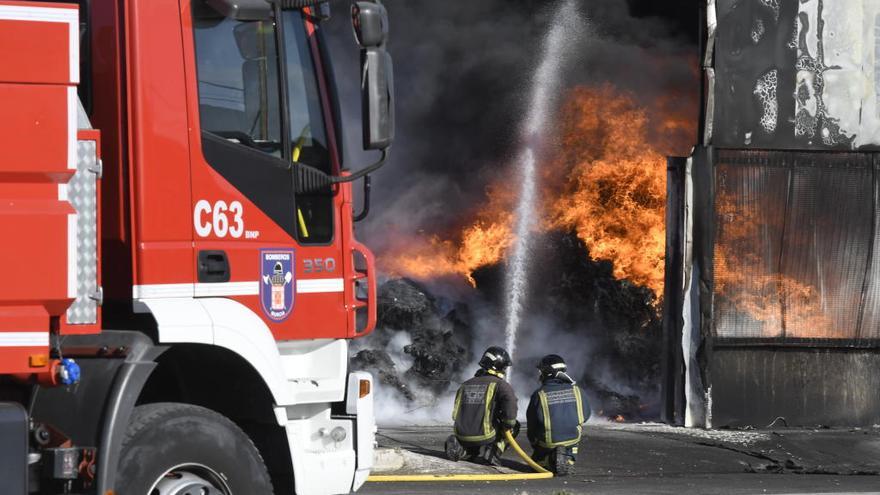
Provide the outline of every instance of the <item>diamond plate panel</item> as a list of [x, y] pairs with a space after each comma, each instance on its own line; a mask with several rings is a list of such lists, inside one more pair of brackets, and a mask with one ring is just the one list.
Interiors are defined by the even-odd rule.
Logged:
[[68, 183], [68, 199], [77, 213], [77, 297], [66, 313], [69, 324], [91, 324], [97, 321], [98, 292], [97, 279], [97, 199], [96, 195], [97, 177], [95, 171], [97, 167], [96, 142], [80, 140], [77, 146], [77, 171]]

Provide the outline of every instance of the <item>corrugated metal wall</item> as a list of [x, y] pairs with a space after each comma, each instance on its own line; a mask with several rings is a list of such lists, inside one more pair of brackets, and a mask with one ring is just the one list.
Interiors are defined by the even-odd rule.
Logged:
[[714, 272], [714, 336], [720, 338], [845, 339], [847, 340], [880, 338], [880, 276], [876, 276], [880, 267], [877, 225], [878, 170], [873, 154], [839, 153], [805, 153], [719, 150], [716, 168]]

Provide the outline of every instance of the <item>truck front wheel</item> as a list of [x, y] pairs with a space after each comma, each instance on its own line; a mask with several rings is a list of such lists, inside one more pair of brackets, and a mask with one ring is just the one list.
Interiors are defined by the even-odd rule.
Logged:
[[273, 493], [271, 481], [260, 454], [248, 436], [229, 419], [211, 410], [194, 405], [173, 403], [157, 403], [136, 407], [124, 438], [118, 467], [116, 493], [135, 495], [269, 495]]

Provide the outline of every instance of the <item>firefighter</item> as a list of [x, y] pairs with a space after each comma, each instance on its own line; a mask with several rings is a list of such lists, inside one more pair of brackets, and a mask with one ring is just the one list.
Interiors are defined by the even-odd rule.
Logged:
[[445, 447], [446, 455], [450, 460], [457, 461], [462, 459], [477, 460], [496, 465], [507, 446], [504, 436], [505, 430], [511, 430], [515, 438], [520, 427], [517, 421], [517, 400], [513, 388], [504, 380], [505, 372], [510, 365], [510, 356], [502, 347], [492, 346], [484, 352], [479, 362], [480, 369], [476, 373], [474, 377], [466, 381], [459, 387], [455, 399], [452, 416], [454, 423], [454, 434], [448, 437]]
[[527, 434], [533, 449], [532, 458], [541, 465], [562, 476], [569, 474], [576, 459], [583, 426], [590, 417], [590, 408], [582, 390], [567, 373], [567, 365], [561, 356], [552, 354], [544, 357], [537, 366], [541, 385], [532, 395], [527, 410]]

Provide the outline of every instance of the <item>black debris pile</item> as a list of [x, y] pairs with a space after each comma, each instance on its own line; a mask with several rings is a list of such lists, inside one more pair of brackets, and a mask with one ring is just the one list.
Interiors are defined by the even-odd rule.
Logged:
[[424, 289], [413, 281], [408, 279], [392, 279], [382, 284], [378, 291], [378, 328], [385, 328], [395, 330], [409, 330], [421, 327], [426, 319], [430, 319], [435, 316], [433, 309], [433, 301]]
[[[359, 350], [354, 358], [357, 367], [377, 374], [382, 382], [398, 390], [408, 400], [414, 400], [413, 386], [429, 390], [435, 394], [440, 394], [449, 388], [450, 383], [457, 380], [459, 371], [470, 358], [469, 348], [466, 344], [470, 333], [469, 313], [466, 307], [460, 304], [453, 305], [432, 295], [425, 287], [412, 280], [402, 278], [388, 280], [380, 286], [378, 296], [378, 316], [377, 327], [374, 333], [357, 344]], [[388, 352], [389, 345], [399, 332], [405, 332], [411, 342], [402, 349], [404, 359], [413, 362], [408, 369], [397, 369]]]
[[642, 405], [640, 396], [633, 394], [627, 395], [610, 389], [603, 383], [586, 374], [579, 384], [589, 392], [591, 405], [595, 410], [595, 414], [615, 420], [635, 420], [650, 419], [642, 412], [648, 408]]
[[390, 387], [398, 392], [405, 398], [411, 402], [414, 398], [412, 391], [402, 379], [394, 363], [386, 351], [380, 350], [365, 349], [357, 352], [351, 360], [351, 366], [355, 369], [371, 372], [379, 381], [384, 386]]
[[[516, 360], [521, 370], [532, 372], [532, 363], [548, 353], [560, 353], [569, 363], [571, 368], [584, 370], [581, 376], [574, 377], [587, 390], [593, 411], [609, 418], [632, 420], [652, 419], [659, 414], [660, 359], [662, 346], [662, 331], [659, 302], [651, 290], [614, 277], [611, 262], [590, 260], [588, 247], [573, 232], [551, 231], [535, 237], [523, 322], [517, 338]], [[478, 287], [488, 299], [503, 308], [505, 293], [504, 266], [499, 264], [482, 268], [474, 274]]]

